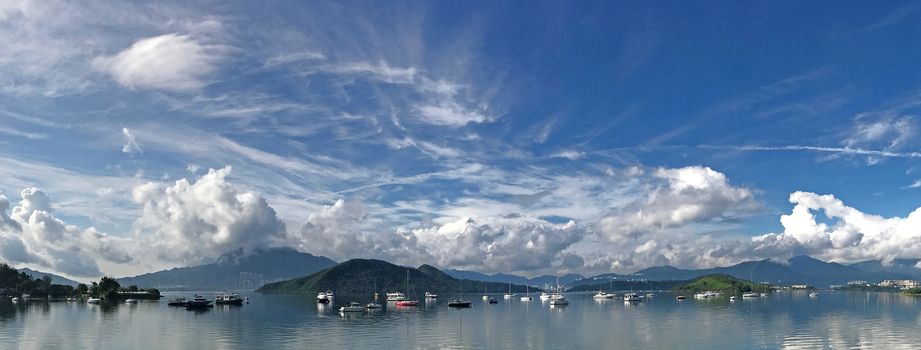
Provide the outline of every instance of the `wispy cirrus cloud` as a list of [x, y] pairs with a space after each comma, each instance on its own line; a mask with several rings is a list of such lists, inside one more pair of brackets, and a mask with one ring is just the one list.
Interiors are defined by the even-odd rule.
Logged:
[[743, 145], [699, 145], [695, 147], [703, 149], [740, 151], [763, 151], [767, 152], [774, 151], [803, 151], [852, 155], [903, 158], [921, 158], [921, 152], [904, 152], [862, 149], [858, 148], [842, 147], [830, 147], [799, 145], [767, 146]]

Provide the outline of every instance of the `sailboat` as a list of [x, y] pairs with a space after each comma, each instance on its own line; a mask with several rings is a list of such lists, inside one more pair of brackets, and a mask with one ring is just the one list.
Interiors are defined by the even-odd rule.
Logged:
[[468, 308], [471, 306], [471, 302], [463, 299], [463, 280], [461, 280], [461, 295], [460, 299], [454, 299], [448, 303], [449, 308], [450, 307], [461, 308]]
[[[402, 306], [406, 307], [413, 306], [417, 306], [418, 304], [418, 300], [401, 300], [396, 302], [396, 306]], [[409, 295], [409, 271], [407, 268], [406, 289], [406, 295]]]
[[378, 293], [376, 287], [376, 279], [373, 279], [374, 292], [373, 295], [373, 300], [368, 302], [364, 307], [367, 309], [376, 309], [383, 308], [381, 304], [375, 302], [378, 298]]
[[484, 295], [482, 296], [482, 300], [487, 301], [489, 300], [489, 296], [485, 294], [487, 294], [487, 288], [488, 287], [484, 286]]
[[512, 294], [511, 291], [511, 282], [509, 282], [509, 288], [507, 293], [505, 294], [504, 295], [504, 299], [510, 299], [516, 295], [514, 294]]
[[[605, 292], [599, 289], [598, 293], [597, 293], [592, 297], [595, 299], [612, 299], [616, 296], [615, 295], [614, 293]], [[609, 282], [609, 290], [611, 289], [610, 284], [612, 284], [613, 283]]]
[[520, 298], [521, 301], [532, 301], [532, 297], [530, 297], [529, 292], [529, 287], [530, 286], [526, 285], [526, 296]]
[[552, 306], [564, 306], [569, 304], [569, 303], [564, 296], [560, 293], [559, 294], [560, 289], [559, 284], [559, 279], [557, 276], [557, 293], [553, 295], [551, 299], [549, 304]]

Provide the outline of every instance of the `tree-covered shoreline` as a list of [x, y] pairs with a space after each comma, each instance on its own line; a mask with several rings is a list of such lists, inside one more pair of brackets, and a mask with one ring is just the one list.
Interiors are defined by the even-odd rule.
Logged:
[[0, 295], [10, 297], [19, 297], [28, 293], [30, 298], [45, 299], [59, 299], [74, 298], [83, 299], [93, 297], [107, 300], [140, 299], [157, 299], [161, 298], [159, 290], [154, 288], [146, 289], [141, 289], [134, 285], [124, 288], [112, 277], [102, 277], [99, 282], [93, 282], [89, 285], [81, 283], [75, 287], [68, 285], [52, 284], [50, 275], [46, 275], [41, 278], [35, 278], [4, 263], [0, 263]]

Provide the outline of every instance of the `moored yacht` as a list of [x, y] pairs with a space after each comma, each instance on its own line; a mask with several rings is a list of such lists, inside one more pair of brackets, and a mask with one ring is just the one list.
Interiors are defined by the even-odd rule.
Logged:
[[377, 309], [382, 308], [382, 305], [374, 302], [370, 302], [365, 305], [365, 308], [370, 309]]
[[544, 300], [549, 300], [552, 298], [553, 294], [545, 292], [542, 292], [540, 296], [539, 295], [539, 299]]
[[188, 300], [184, 297], [179, 297], [168, 301], [167, 305], [170, 306], [185, 306], [188, 304]]
[[212, 301], [208, 300], [204, 297], [200, 295], [195, 295], [186, 305], [186, 309], [196, 309], [213, 307]]
[[339, 309], [340, 312], [363, 312], [366, 308], [360, 304], [356, 302], [350, 302], [348, 305], [342, 306]]
[[503, 297], [505, 298], [503, 299], [509, 299], [513, 298], [516, 294], [512, 294], [511, 291], [511, 282], [509, 282], [509, 286], [508, 291]]
[[319, 292], [316, 299], [318, 303], [324, 303], [322, 304], [330, 303], [333, 298], [333, 294], [331, 291]]
[[552, 298], [549, 303], [552, 306], [564, 306], [569, 304], [568, 300], [562, 295], [558, 294]]
[[526, 296], [521, 297], [520, 300], [523, 301], [532, 301], [532, 298], [529, 293], [529, 286], [526, 285]]
[[695, 299], [709, 299], [716, 298], [722, 295], [720, 294], [722, 293], [710, 291], [706, 291], [704, 292], [695, 294]]
[[91, 297], [87, 299], [87, 303], [90, 304], [100, 304], [102, 299], [98, 298]]
[[[242, 305], [244, 300], [238, 294], [234, 293], [217, 293], [215, 300], [215, 304], [224, 305]], [[326, 298], [329, 298], [328, 294]]]
[[130, 299], [126, 299], [125, 302], [127, 304], [137, 304], [138, 302], [138, 300], [137, 299], [133, 299], [129, 298]]
[[[396, 302], [396, 306], [403, 307], [413, 307], [418, 305], [418, 300], [407, 300], [404, 296], [404, 300], [399, 300]], [[407, 268], [406, 281], [406, 290], [408, 294], [410, 289], [409, 280], [409, 271]]]
[[639, 294], [630, 292], [631, 293], [625, 293], [622, 299], [626, 302], [638, 302], [642, 300], [641, 296]]
[[595, 299], [612, 299], [616, 296], [614, 294], [605, 292], [603, 291], [599, 291], [592, 297]]
[[435, 293], [427, 292], [426, 290], [425, 294], [425, 298], [428, 299], [437, 299], [438, 297], [439, 296]]
[[405, 295], [401, 292], [389, 292], [391, 293], [386, 293], [387, 301], [399, 301], [406, 300], [406, 299]]

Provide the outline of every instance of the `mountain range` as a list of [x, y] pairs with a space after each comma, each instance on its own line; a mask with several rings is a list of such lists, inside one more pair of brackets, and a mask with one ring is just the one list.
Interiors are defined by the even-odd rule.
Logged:
[[[459, 293], [462, 287], [465, 293], [498, 293], [507, 292], [510, 287], [513, 293], [524, 293], [528, 289], [523, 285], [509, 285], [508, 283], [465, 280], [455, 278], [430, 265], [422, 265], [417, 268], [399, 266], [385, 261], [372, 259], [352, 259], [308, 276], [302, 277], [280, 282], [267, 284], [257, 291], [265, 293], [304, 293], [309, 294], [327, 290], [343, 294], [363, 294], [370, 295], [375, 292], [382, 293], [396, 291], [408, 292], [409, 298], [420, 298], [421, 292], [428, 291], [439, 293]], [[530, 292], [539, 292], [531, 287]]]
[[689, 280], [710, 274], [724, 274], [739, 278], [780, 285], [807, 284], [819, 287], [826, 287], [830, 285], [843, 285], [850, 281], [861, 280], [874, 283], [887, 279], [921, 279], [921, 269], [914, 268], [920, 259], [897, 259], [887, 266], [880, 261], [866, 261], [848, 265], [831, 262], [826, 262], [807, 256], [795, 256], [782, 263], [771, 260], [750, 261], [728, 266], [703, 269], [682, 269], [671, 266], [657, 266], [638, 271], [633, 274], [603, 274], [579, 281], [572, 285], [596, 284], [609, 279], [622, 280], [640, 279], [651, 280]]
[[[455, 278], [472, 280], [476, 281], [508, 283], [533, 286], [555, 285], [557, 282], [557, 276], [543, 275], [529, 279], [525, 277], [521, 276], [499, 273], [491, 275], [473, 271], [468, 271], [452, 269], [445, 269], [445, 273]], [[575, 282], [579, 280], [585, 279], [585, 276], [578, 274], [568, 274], [559, 277], [559, 281], [560, 285], [567, 285]]]
[[222, 256], [214, 263], [189, 267], [176, 268], [130, 277], [118, 278], [119, 283], [124, 286], [135, 285], [144, 288], [158, 288], [162, 290], [249, 290], [258, 288], [265, 283], [283, 280], [308, 275], [336, 264], [334, 261], [322, 256], [316, 256], [287, 248], [273, 248], [261, 250], [250, 254], [244, 254], [240, 251]]
[[75, 281], [55, 274], [38, 271], [27, 268], [18, 268], [17, 271], [25, 273], [36, 279], [40, 279], [47, 275], [51, 277], [51, 283], [54, 284], [66, 285], [73, 286], [77, 286], [80, 282]]

